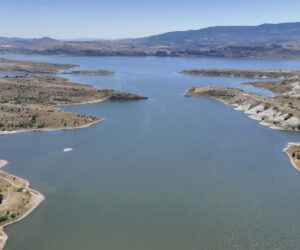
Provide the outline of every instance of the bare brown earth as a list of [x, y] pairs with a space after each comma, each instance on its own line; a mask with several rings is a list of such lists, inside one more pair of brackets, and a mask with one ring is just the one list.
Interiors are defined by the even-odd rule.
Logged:
[[116, 90], [100, 89], [96, 89], [87, 85], [73, 83], [64, 78], [53, 76], [21, 76], [19, 77], [4, 77], [0, 78], [0, 130], [5, 134], [6, 132], [19, 130], [22, 131], [27, 130], [50, 129], [75, 128], [84, 126], [95, 123], [98, 119], [94, 117], [78, 114], [62, 112], [58, 106], [62, 105], [81, 104], [97, 102], [105, 100], [137, 100], [147, 98], [133, 94], [121, 92]]
[[60, 72], [69, 69], [76, 67], [77, 67], [77, 65], [65, 64], [57, 64], [42, 62], [25, 61], [17, 60], [0, 59], [0, 73], [32, 73], [47, 74], [51, 74]]
[[[44, 196], [38, 192], [30, 188], [28, 182], [18, 177], [9, 174], [5, 172], [0, 170], [0, 249], [4, 248], [7, 238], [7, 236], [3, 230], [4, 227], [20, 220], [27, 216], [31, 212], [44, 200]], [[0, 160], [0, 168], [6, 165], [8, 163], [4, 160]]]

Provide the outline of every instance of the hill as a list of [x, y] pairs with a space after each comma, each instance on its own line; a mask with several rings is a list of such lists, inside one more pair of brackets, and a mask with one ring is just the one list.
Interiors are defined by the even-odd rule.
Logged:
[[257, 26], [222, 26], [212, 27], [196, 30], [170, 32], [163, 34], [147, 37], [135, 39], [117, 40], [73, 40], [65, 41], [53, 39], [48, 37], [37, 39], [7, 38], [0, 37], [0, 53], [42, 54], [53, 55], [61, 55], [100, 56], [195, 56], [218, 57], [268, 58], [279, 59], [300, 59], [300, 22], [295, 23], [265, 24]]

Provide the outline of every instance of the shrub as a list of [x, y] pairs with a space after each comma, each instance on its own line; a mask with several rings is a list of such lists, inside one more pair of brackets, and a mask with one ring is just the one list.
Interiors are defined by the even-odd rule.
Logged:
[[13, 220], [16, 216], [17, 218], [17, 214], [14, 212], [13, 211], [10, 215], [10, 216]]
[[36, 127], [39, 129], [41, 129], [45, 127], [45, 124], [43, 123], [41, 124], [40, 124]]
[[3, 215], [1, 216], [0, 217], [0, 222], [4, 222], [8, 220], [8, 216], [7, 215]]

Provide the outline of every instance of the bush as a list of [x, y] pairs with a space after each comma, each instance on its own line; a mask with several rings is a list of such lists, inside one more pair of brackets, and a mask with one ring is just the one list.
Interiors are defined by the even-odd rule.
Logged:
[[45, 127], [45, 124], [43, 123], [41, 124], [40, 124], [36, 127], [39, 129], [41, 129]]
[[1, 216], [0, 217], [0, 222], [4, 222], [8, 220], [8, 216], [7, 215], [3, 215]]
[[10, 215], [10, 216], [13, 220], [16, 216], [17, 218], [17, 214], [14, 212], [13, 211]]

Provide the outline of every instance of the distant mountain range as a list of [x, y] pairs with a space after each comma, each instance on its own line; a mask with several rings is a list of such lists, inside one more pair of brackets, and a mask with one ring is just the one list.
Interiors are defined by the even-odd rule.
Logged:
[[269, 44], [287, 43], [294, 41], [300, 42], [300, 22], [298, 23], [266, 24], [264, 24], [257, 26], [223, 26], [211, 27], [197, 30], [183, 31], [171, 32], [145, 38], [140, 40], [150, 45], [157, 44], [179, 46], [191, 48], [204, 47], [211, 48], [227, 46], [259, 46]]
[[53, 39], [48, 37], [37, 39], [10, 38], [0, 37], [0, 53], [50, 54], [88, 55], [121, 56], [145, 56], [149, 55], [162, 56], [205, 56], [228, 57], [276, 58], [293, 58], [300, 59], [300, 22], [295, 23], [269, 24], [264, 24], [257, 26], [222, 26], [212, 27], [196, 30], [170, 32], [143, 38], [118, 40], [114, 41], [104, 40], [93, 40], [89, 41], [83, 40], [65, 41]]

